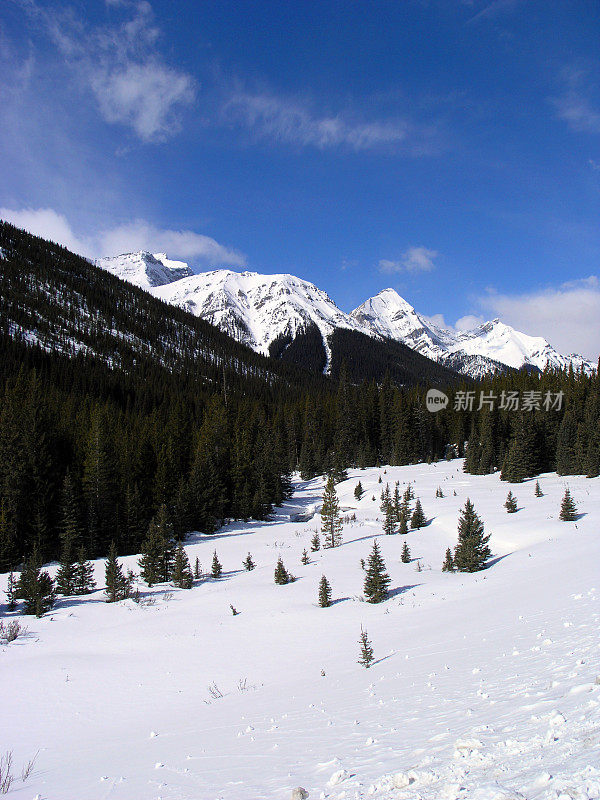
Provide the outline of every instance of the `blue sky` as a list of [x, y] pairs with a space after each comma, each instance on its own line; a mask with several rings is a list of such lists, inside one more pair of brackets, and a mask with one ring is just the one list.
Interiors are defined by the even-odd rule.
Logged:
[[0, 215], [93, 257], [146, 248], [186, 260], [197, 270], [223, 266], [267, 272], [290, 272], [318, 284], [347, 312], [388, 285], [394, 287], [421, 312], [462, 328], [494, 315], [530, 334], [543, 335], [564, 352], [577, 351], [596, 359], [600, 350], [600, 6], [596, 0], [430, 0], [286, 2], [171, 2], [4, 0], [0, 16]]

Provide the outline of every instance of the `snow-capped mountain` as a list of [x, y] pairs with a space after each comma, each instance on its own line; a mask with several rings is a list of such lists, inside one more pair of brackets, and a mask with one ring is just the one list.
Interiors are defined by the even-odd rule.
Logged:
[[117, 276], [148, 291], [165, 302], [178, 306], [220, 328], [228, 335], [266, 355], [274, 342], [289, 342], [315, 325], [320, 333], [327, 356], [327, 369], [330, 359], [329, 337], [338, 328], [357, 331], [379, 340], [391, 339], [407, 346], [428, 358], [461, 373], [477, 377], [503, 370], [507, 367], [520, 368], [568, 367], [571, 362], [574, 368], [592, 371], [595, 365], [578, 355], [561, 356], [544, 338], [526, 335], [495, 319], [468, 331], [447, 330], [436, 325], [419, 313], [393, 289], [385, 289], [348, 314], [341, 311], [325, 292], [309, 282], [288, 274], [263, 275], [255, 272], [240, 272], [224, 269], [195, 274], [185, 262], [169, 260], [165, 254], [142, 251], [98, 260], [96, 264]]
[[565, 368], [572, 362], [574, 369], [590, 371], [595, 367], [580, 355], [561, 355], [542, 337], [533, 337], [520, 332], [496, 319], [485, 323], [469, 331], [451, 331], [437, 326], [420, 314], [392, 289], [387, 288], [352, 311], [350, 316], [363, 326], [369, 328], [372, 334], [398, 340], [426, 356], [466, 374], [477, 376], [496, 371], [507, 366], [515, 368], [532, 367], [542, 370], [547, 366]]
[[186, 263], [168, 259], [165, 253], [152, 253], [145, 251], [140, 251], [135, 253], [122, 254], [114, 257], [103, 258], [96, 261], [96, 265], [110, 272], [116, 276], [143, 289], [148, 290], [188, 277], [194, 274]]

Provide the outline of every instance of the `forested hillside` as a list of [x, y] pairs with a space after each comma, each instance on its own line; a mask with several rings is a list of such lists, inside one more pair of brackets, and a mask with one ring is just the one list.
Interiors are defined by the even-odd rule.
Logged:
[[401, 345], [374, 363], [361, 348], [362, 338], [344, 334], [333, 363], [334, 380], [277, 359], [264, 358], [230, 339], [215, 328], [124, 283], [61, 248], [2, 223], [0, 237], [0, 571], [18, 566], [37, 544], [44, 560], [58, 557], [66, 539], [90, 556], [104, 555], [113, 541], [121, 554], [138, 552], [154, 514], [165, 504], [179, 538], [192, 529], [211, 533], [225, 518], [265, 518], [289, 491], [290, 473], [298, 468], [305, 478], [330, 470], [337, 474], [350, 465], [403, 464], [463, 454], [468, 439], [467, 468], [484, 472], [505, 466], [512, 479], [549, 469], [598, 475], [600, 453], [600, 388], [597, 376], [545, 372], [542, 376], [512, 373], [485, 384], [451, 385], [449, 390], [494, 391], [564, 391], [564, 403], [557, 410], [480, 412], [454, 409], [454, 403], [434, 415], [425, 409], [424, 392], [443, 375], [456, 378], [411, 351], [413, 362], [404, 362]]

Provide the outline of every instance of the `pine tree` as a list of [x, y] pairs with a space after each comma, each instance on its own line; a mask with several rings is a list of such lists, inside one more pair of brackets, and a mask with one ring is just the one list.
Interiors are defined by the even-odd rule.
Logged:
[[415, 495], [411, 484], [409, 483], [406, 490], [405, 489], [404, 498], [409, 504], [411, 502], [410, 501], [414, 499]]
[[248, 571], [252, 571], [255, 567], [255, 563], [254, 563], [251, 555], [248, 551], [247, 557], [244, 559], [243, 564], [244, 568]]
[[397, 533], [397, 521], [393, 506], [390, 502], [387, 506], [385, 514], [385, 519], [383, 524], [383, 528], [384, 534], [389, 535], [393, 535]]
[[222, 575], [222, 566], [218, 558], [216, 550], [215, 549], [213, 556], [211, 568], [211, 574], [214, 579], [219, 579]]
[[326, 577], [323, 575], [320, 580], [319, 587], [318, 599], [320, 607], [325, 608], [331, 606], [331, 587]]
[[25, 601], [25, 614], [30, 614], [40, 617], [54, 606], [55, 597], [54, 584], [47, 571], [41, 571], [42, 561], [37, 544], [30, 557], [25, 563], [17, 583], [15, 593], [17, 597]]
[[442, 498], [445, 496], [441, 487], [438, 487], [436, 490], [436, 498]]
[[339, 503], [332, 477], [330, 477], [327, 482], [323, 497], [323, 501], [321, 511], [321, 529], [324, 536], [324, 547], [332, 548], [340, 545], [342, 538], [342, 524], [339, 511]]
[[311, 541], [311, 552], [316, 552], [320, 550], [320, 540], [319, 535], [316, 531]]
[[57, 572], [56, 581], [58, 591], [66, 596], [74, 594], [76, 563], [76, 550], [81, 538], [81, 529], [79, 517], [79, 511], [71, 478], [67, 470], [63, 485], [61, 504], [61, 520], [60, 529], [61, 549], [60, 566]]
[[391, 497], [389, 484], [386, 484], [385, 490], [382, 490], [380, 500], [380, 512], [387, 514], [388, 510], [392, 507]]
[[127, 598], [129, 595], [129, 584], [127, 579], [123, 573], [122, 568], [117, 558], [117, 552], [115, 543], [113, 541], [110, 546], [108, 557], [105, 566], [105, 581], [106, 585], [105, 592], [107, 596], [107, 602], [117, 602]]
[[93, 576], [94, 569], [92, 563], [86, 559], [84, 547], [82, 545], [78, 551], [77, 561], [74, 568], [74, 595], [84, 595], [89, 593], [95, 589], [96, 585]]
[[171, 578], [172, 581], [175, 586], [182, 589], [188, 589], [192, 588], [193, 582], [193, 577], [188, 557], [181, 541], [176, 546]]
[[276, 566], [274, 574], [274, 582], [279, 585], [286, 585], [289, 581], [289, 576], [281, 558], [279, 556]]
[[16, 606], [17, 588], [17, 582], [12, 571], [11, 571], [8, 578], [7, 589], [5, 593], [8, 601], [7, 605], [8, 611], [14, 611]]
[[360, 654], [358, 663], [366, 668], [370, 667], [374, 659], [374, 654], [372, 644], [368, 638], [367, 631], [361, 627], [361, 633], [359, 641], [360, 647]]
[[411, 527], [414, 529], [419, 529], [425, 526], [427, 522], [427, 520], [424, 514], [422, 506], [420, 499], [417, 499], [414, 511], [411, 518]]
[[566, 488], [561, 504], [561, 508], [559, 516], [561, 521], [575, 521], [578, 517], [578, 513], [576, 505], [571, 496], [569, 488]]
[[544, 494], [541, 488], [539, 481], [536, 481], [535, 490], [534, 494], [537, 498], [544, 496]]
[[194, 573], [194, 579], [198, 581], [201, 577], [201, 571], [199, 559], [197, 556], [195, 560]]
[[484, 569], [487, 561], [491, 556], [491, 552], [487, 544], [491, 535], [484, 536], [484, 525], [475, 511], [470, 499], [467, 499], [459, 520], [458, 531], [458, 542], [454, 554], [454, 564], [457, 571], [464, 572], [474, 572]]
[[509, 491], [504, 506], [508, 513], [515, 513], [518, 509], [517, 500], [514, 496], [511, 491]]
[[359, 502], [364, 494], [364, 491], [361, 483], [360, 480], [354, 490], [354, 495], [355, 497]]
[[65, 596], [75, 595], [75, 578], [76, 564], [74, 561], [74, 554], [72, 548], [67, 549], [63, 547], [59, 568], [56, 575], [56, 586], [58, 591]]
[[150, 587], [156, 583], [170, 581], [174, 555], [174, 533], [166, 505], [162, 504], [149, 526], [147, 536], [142, 545], [142, 557], [138, 560], [142, 577]]
[[401, 554], [401, 561], [404, 563], [410, 563], [411, 559], [410, 550], [407, 542], [405, 539], [403, 546]]
[[445, 555], [445, 559], [442, 566], [442, 572], [454, 572], [455, 568], [454, 561], [451, 549], [447, 548]]
[[301, 564], [306, 565], [310, 563], [310, 560], [307, 552], [304, 548], [301, 559]]
[[371, 603], [379, 603], [383, 601], [387, 598], [387, 592], [390, 582], [390, 578], [386, 571], [386, 566], [379, 549], [377, 541], [374, 541], [372, 551], [369, 556], [364, 585], [364, 591], [367, 601]]
[[398, 533], [402, 535], [408, 534], [408, 519], [406, 514], [402, 510], [399, 519], [399, 524]]

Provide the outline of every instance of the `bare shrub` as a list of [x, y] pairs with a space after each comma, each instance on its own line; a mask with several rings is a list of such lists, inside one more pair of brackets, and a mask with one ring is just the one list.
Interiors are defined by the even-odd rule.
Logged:
[[13, 756], [12, 751], [8, 751], [0, 757], [0, 794], [6, 794], [9, 792], [14, 779], [12, 772], [13, 760]]
[[28, 761], [23, 767], [21, 771], [21, 779], [24, 784], [27, 781], [31, 774], [34, 768], [35, 763], [39, 754], [39, 750], [33, 758]]
[[16, 640], [20, 636], [24, 636], [27, 632], [27, 628], [22, 625], [20, 621], [15, 619], [5, 625], [3, 621], [0, 621], [0, 643], [4, 644], [8, 644]]
[[213, 699], [221, 699], [224, 695], [218, 687], [214, 681], [213, 683], [208, 686], [209, 693]]

